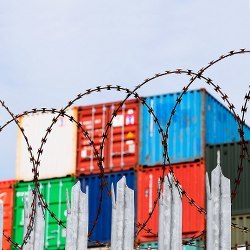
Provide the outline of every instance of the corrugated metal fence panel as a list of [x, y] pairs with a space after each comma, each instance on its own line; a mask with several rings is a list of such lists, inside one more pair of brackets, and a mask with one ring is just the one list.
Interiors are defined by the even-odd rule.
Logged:
[[[70, 121], [67, 117], [60, 117], [56, 124], [53, 127], [52, 131], [49, 135], [46, 143], [43, 148], [43, 153], [41, 157], [41, 165], [39, 168], [39, 179], [45, 179], [59, 177], [74, 174], [76, 166], [76, 134], [77, 128], [75, 124]], [[25, 133], [33, 150], [33, 153], [36, 158], [38, 148], [40, 147], [42, 138], [44, 137], [47, 129], [51, 124], [53, 118], [58, 114], [44, 113], [37, 113], [20, 118], [21, 124], [25, 130]], [[30, 161], [30, 156], [28, 151], [26, 142], [19, 129], [18, 134], [17, 157], [17, 163], [16, 176], [17, 180], [21, 180], [28, 181], [33, 179], [32, 164]], [[73, 116], [77, 121], [76, 109], [72, 108], [67, 111], [67, 115]]]
[[[138, 165], [138, 140], [139, 136], [138, 132], [139, 126], [139, 104], [137, 100], [128, 100], [120, 109], [116, 116], [112, 121], [112, 125], [108, 132], [108, 136], [105, 142], [103, 150], [104, 166], [106, 172], [113, 171], [127, 170], [133, 168]], [[119, 102], [109, 103], [83, 107], [78, 107], [79, 121], [83, 126], [84, 129], [89, 133], [90, 137], [95, 143], [96, 148], [100, 154], [100, 147], [102, 140], [102, 136], [107, 128], [106, 124], [110, 121], [113, 113], [118, 108]], [[85, 137], [80, 129], [78, 129], [77, 156], [77, 175], [84, 174], [94, 174], [99, 173], [99, 170], [97, 158], [94, 154], [93, 147], [89, 145], [89, 139]]]
[[[235, 247], [236, 244], [240, 245], [244, 245], [246, 242], [250, 243], [250, 234], [249, 232], [247, 233], [242, 232], [241, 230], [231, 228], [231, 237], [232, 247]], [[249, 229], [250, 227], [250, 214], [246, 215], [232, 216], [232, 223], [236, 223], [236, 224]]]
[[[202, 95], [203, 91], [197, 90], [193, 91], [189, 91], [183, 96], [182, 101], [178, 107], [176, 112], [173, 117], [169, 132], [168, 146], [170, 159], [172, 163], [188, 161], [201, 158], [204, 155], [202, 150], [203, 146], [202, 121], [203, 101]], [[141, 107], [140, 140], [140, 164], [149, 166], [162, 164], [163, 160], [163, 149], [161, 141], [162, 139], [158, 131], [158, 127], [154, 122], [153, 116], [148, 111], [145, 105]], [[174, 94], [169, 94], [147, 97], [146, 100], [147, 104], [153, 109], [158, 119], [160, 124], [165, 131], [166, 125], [172, 110], [180, 93], [176, 93]]]
[[[12, 225], [13, 208], [14, 194], [14, 187], [15, 181], [13, 180], [9, 180], [11, 181], [0, 181], [0, 198], [3, 202], [4, 206], [4, 214], [3, 229], [6, 234], [11, 237]], [[6, 239], [3, 236], [3, 249], [5, 250], [9, 250], [11, 247], [10, 243], [8, 243]]]
[[[138, 178], [137, 215], [137, 222], [142, 223], [147, 219], [149, 214], [152, 210], [154, 201], [157, 197], [158, 180], [162, 174], [162, 169], [159, 167], [150, 167], [138, 172]], [[173, 165], [173, 169], [176, 176], [180, 182], [183, 188], [200, 206], [205, 207], [205, 182], [204, 178], [205, 174], [205, 166], [203, 162], [194, 162], [190, 163], [177, 164]], [[204, 230], [205, 224], [205, 219], [204, 214], [199, 213], [195, 207], [190, 205], [187, 199], [183, 197], [183, 238], [191, 237], [193, 233], [199, 232]], [[153, 214], [151, 219], [147, 222], [147, 228], [152, 229], [153, 233], [158, 233], [158, 205], [157, 203], [156, 210]], [[149, 234], [144, 231], [141, 231], [138, 238], [141, 242], [154, 241], [156, 237], [153, 237]], [[165, 174], [167, 174], [169, 170], [167, 167]]]
[[[104, 188], [103, 193], [103, 198], [100, 215], [92, 235], [90, 239], [95, 241], [106, 242], [110, 242], [111, 238], [111, 213], [112, 207], [111, 202], [111, 198], [108, 194], [106, 188]], [[90, 187], [89, 188], [89, 219], [89, 231], [95, 220], [96, 215], [98, 210], [100, 191], [100, 187], [101, 181], [99, 175], [89, 175], [80, 177], [81, 185], [83, 193], [86, 191], [86, 186]], [[136, 178], [136, 173], [132, 170], [128, 171], [124, 171], [108, 173], [105, 174], [105, 180], [107, 181], [109, 190], [111, 189], [111, 183], [113, 183], [116, 193], [116, 184], [124, 175], [126, 178], [126, 182], [129, 188], [135, 189], [135, 198], [136, 196], [136, 191], [137, 185]]]
[[[217, 100], [211, 95], [208, 92], [206, 95], [206, 144], [213, 144], [226, 143], [235, 142], [240, 140], [240, 136], [239, 136], [237, 123], [234, 118], [233, 114], [224, 106]], [[244, 126], [244, 132], [245, 140], [250, 140], [250, 129], [248, 126]]]
[[[239, 142], [237, 143], [222, 144], [212, 145], [206, 145], [206, 169], [210, 176], [211, 172], [216, 165], [217, 159], [217, 151], [220, 150], [220, 158], [223, 174], [231, 180], [231, 191], [234, 187], [234, 181], [237, 175], [237, 170], [239, 162], [241, 151], [241, 146]], [[241, 180], [240, 185], [238, 188], [237, 195], [233, 202], [232, 207], [232, 214], [250, 214], [250, 200], [249, 196], [250, 188], [250, 168], [247, 159], [243, 159], [243, 172], [241, 176]], [[249, 149], [250, 144], [248, 140], [247, 144]]]
[[[55, 213], [56, 217], [66, 223], [67, 208], [66, 207], [66, 189], [68, 189], [70, 194], [71, 187], [74, 185], [75, 181], [73, 177], [64, 178], [52, 179], [40, 181], [40, 185], [41, 191], [44, 196], [46, 201], [48, 204], [51, 211]], [[13, 232], [13, 237], [14, 241], [20, 244], [23, 239], [24, 209], [23, 196], [27, 194], [28, 190], [33, 188], [33, 182], [20, 182], [15, 185], [15, 200], [14, 209]], [[48, 212], [45, 213], [45, 238], [44, 243], [45, 249], [65, 249], [66, 231], [64, 228], [59, 226], [53, 218], [52, 219]]]

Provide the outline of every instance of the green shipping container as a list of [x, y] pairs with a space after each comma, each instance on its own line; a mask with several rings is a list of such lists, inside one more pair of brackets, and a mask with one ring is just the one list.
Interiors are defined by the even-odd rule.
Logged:
[[[55, 213], [56, 217], [61, 220], [66, 224], [67, 207], [66, 206], [66, 189], [70, 190], [69, 191], [69, 196], [71, 193], [71, 188], [75, 183], [75, 179], [72, 177], [65, 178], [61, 178], [44, 180], [40, 181], [40, 189], [45, 198], [45, 199], [48, 204], [51, 211]], [[23, 196], [28, 194], [26, 193], [33, 188], [33, 182], [20, 182], [15, 185], [14, 217], [13, 215], [13, 238], [15, 242], [21, 244], [23, 240], [24, 222], [24, 209]], [[46, 210], [45, 217], [45, 230], [44, 249], [65, 249], [66, 231], [63, 227], [58, 225], [56, 221], [50, 215]]]
[[[236, 176], [237, 176], [237, 170], [240, 158], [241, 152], [241, 146], [240, 142], [236, 143], [225, 144], [207, 145], [206, 148], [206, 168], [210, 178], [211, 176], [211, 171], [216, 167], [217, 161], [217, 151], [220, 150], [220, 164], [222, 168], [223, 173], [226, 177], [230, 179], [231, 183], [231, 190], [233, 190]], [[241, 181], [237, 191], [237, 195], [233, 201], [232, 208], [232, 215], [250, 214], [250, 200], [249, 196], [250, 190], [250, 165], [245, 157], [243, 160], [243, 172], [241, 176]], [[249, 150], [250, 144], [247, 140], [247, 146]]]
[[[247, 233], [240, 231], [242, 230], [232, 228], [231, 231], [231, 237], [232, 247], [234, 247], [239, 246], [237, 247], [244, 246], [247, 241], [249, 245], [250, 243], [250, 234], [249, 232]], [[246, 215], [232, 216], [232, 223], [234, 223], [242, 227], [247, 227], [249, 230], [250, 226], [250, 214]]]

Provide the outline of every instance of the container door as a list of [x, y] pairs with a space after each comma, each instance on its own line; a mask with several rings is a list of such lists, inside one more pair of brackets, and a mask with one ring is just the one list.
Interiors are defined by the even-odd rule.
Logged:
[[[74, 182], [69, 179], [59, 179], [55, 181], [48, 181], [44, 187], [46, 200], [49, 205], [50, 210], [55, 214], [57, 218], [61, 220], [66, 225], [67, 208], [66, 203], [66, 188], [69, 192], [69, 195], [71, 195], [71, 187], [73, 186]], [[57, 224], [56, 220], [51, 217], [47, 211], [45, 215], [46, 216], [45, 233], [45, 248], [52, 249], [64, 249], [66, 241], [66, 233], [65, 229]]]
[[[109, 133], [108, 164], [109, 169], [115, 171], [123, 170], [135, 167], [137, 165], [138, 153], [138, 125], [139, 121], [138, 117], [139, 113], [139, 106], [137, 100], [129, 101], [122, 105], [112, 123], [112, 126]], [[116, 110], [119, 107], [120, 103], [116, 103], [110, 106], [109, 113], [109, 121], [112, 117], [112, 115]]]
[[[96, 105], [91, 107], [79, 108], [79, 114], [78, 120], [83, 126], [83, 127], [88, 133], [91, 139], [95, 142], [95, 147], [100, 154], [100, 148], [102, 140], [102, 136], [106, 128], [107, 118], [107, 109], [105, 105]], [[80, 128], [78, 128], [78, 143], [77, 149], [78, 147], [77, 154], [77, 174], [86, 174], [97, 173], [100, 171], [98, 165], [97, 166], [98, 160], [94, 153], [94, 148], [90, 144], [90, 140], [86, 137], [84, 135]], [[107, 140], [103, 148], [103, 154], [105, 160], [105, 156], [107, 148]], [[104, 161], [104, 168], [106, 167], [106, 163]]]

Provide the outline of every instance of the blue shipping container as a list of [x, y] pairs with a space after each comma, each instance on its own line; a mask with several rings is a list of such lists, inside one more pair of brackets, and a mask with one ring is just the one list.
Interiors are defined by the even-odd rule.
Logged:
[[[100, 216], [94, 229], [93, 233], [90, 238], [90, 240], [95, 241], [99, 241], [103, 243], [110, 242], [111, 238], [111, 209], [112, 211], [111, 197], [109, 196], [106, 187], [103, 190], [103, 196]], [[84, 193], [86, 190], [86, 186], [88, 186], [89, 197], [89, 230], [90, 230], [95, 220], [98, 209], [100, 193], [100, 188], [101, 180], [98, 174], [94, 174], [96, 175], [80, 176], [81, 188]], [[113, 172], [105, 174], [105, 180], [107, 181], [109, 190], [111, 190], [111, 184], [114, 183], [115, 194], [116, 192], [116, 183], [125, 175], [127, 186], [135, 191], [135, 209], [136, 207], [136, 188], [137, 190], [136, 173], [132, 170], [127, 171]], [[91, 241], [89, 241], [89, 246], [91, 246]]]
[[[168, 150], [171, 163], [193, 161], [197, 159], [204, 158], [206, 144], [213, 144], [233, 142], [240, 140], [237, 124], [231, 112], [204, 89], [200, 89], [187, 92], [183, 97], [181, 102], [178, 106], [176, 112], [173, 116], [169, 130], [168, 146]], [[140, 109], [140, 165], [146, 165], [150, 166], [163, 164], [163, 154], [162, 137], [159, 133], [159, 128], [155, 122], [153, 116], [147, 111], [149, 110], [144, 104]], [[166, 125], [169, 119], [172, 110], [180, 93], [167, 94], [152, 96], [145, 98], [146, 102], [153, 110], [159, 121], [162, 128], [166, 131]], [[245, 137], [246, 141], [250, 139], [250, 127], [244, 126]]]

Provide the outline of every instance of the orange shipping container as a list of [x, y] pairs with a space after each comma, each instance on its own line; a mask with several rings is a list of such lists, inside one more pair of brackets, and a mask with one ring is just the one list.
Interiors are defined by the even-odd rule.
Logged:
[[[12, 219], [13, 209], [14, 189], [14, 185], [15, 181], [11, 180], [9, 181], [0, 181], [0, 198], [3, 202], [4, 206], [4, 214], [3, 229], [6, 235], [11, 237], [12, 227]], [[3, 236], [3, 250], [7, 250], [11, 249], [11, 245]]]
[[[122, 106], [116, 116], [112, 121], [112, 125], [108, 132], [108, 136], [103, 147], [104, 167], [104, 171], [107, 172], [133, 169], [138, 163], [138, 144], [139, 104], [137, 100], [129, 100]], [[120, 102], [116, 102], [114, 103], [109, 103], [83, 107], [78, 107], [78, 121], [83, 125], [83, 129], [87, 131], [90, 137], [94, 141], [95, 146], [99, 153], [103, 134], [107, 128], [106, 124], [110, 121], [114, 112], [119, 106]], [[81, 129], [78, 127], [77, 156], [77, 175], [99, 173], [98, 160], [94, 153], [93, 147], [90, 144], [89, 139], [85, 137]]]
[[[205, 207], [205, 166], [203, 162], [193, 162], [191, 163], [185, 163], [172, 165], [175, 175], [181, 184], [182, 188], [186, 191], [189, 196], [195, 200], [198, 205]], [[149, 213], [151, 213], [155, 199], [157, 198], [158, 180], [162, 174], [162, 170], [161, 167], [149, 167], [138, 172], [137, 213], [137, 221], [142, 224], [148, 217]], [[195, 234], [204, 230], [205, 228], [205, 215], [198, 212], [196, 207], [190, 205], [187, 198], [183, 196], [182, 200], [183, 208], [183, 221], [182, 226], [183, 234], [183, 238], [188, 238]], [[145, 227], [151, 229], [153, 233], [158, 233], [158, 202], [156, 208], [151, 218]], [[140, 242], [155, 241], [155, 237], [143, 230], [142, 230], [137, 238]], [[169, 173], [169, 167], [167, 167], [165, 174]]]

